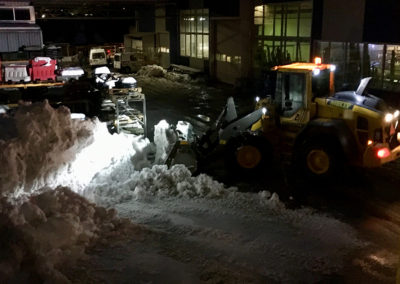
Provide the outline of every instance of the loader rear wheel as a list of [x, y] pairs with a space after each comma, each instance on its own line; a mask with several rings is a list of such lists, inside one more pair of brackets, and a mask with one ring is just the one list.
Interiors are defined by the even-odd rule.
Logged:
[[255, 136], [242, 136], [230, 140], [226, 146], [226, 162], [229, 169], [242, 172], [249, 173], [257, 172], [263, 168], [267, 165], [267, 161], [271, 160], [272, 153], [271, 148], [265, 139]]

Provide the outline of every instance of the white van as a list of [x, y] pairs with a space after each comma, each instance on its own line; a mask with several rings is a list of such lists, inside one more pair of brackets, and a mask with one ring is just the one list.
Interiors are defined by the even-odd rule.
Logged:
[[90, 66], [94, 66], [107, 65], [107, 61], [106, 52], [104, 48], [91, 48], [89, 52], [89, 64]]
[[123, 53], [116, 53], [115, 52], [113, 65], [114, 69], [119, 70], [122, 72], [127, 73], [135, 72], [139, 70], [144, 64], [145, 66], [144, 62], [143, 53], [137, 52], [125, 52]]

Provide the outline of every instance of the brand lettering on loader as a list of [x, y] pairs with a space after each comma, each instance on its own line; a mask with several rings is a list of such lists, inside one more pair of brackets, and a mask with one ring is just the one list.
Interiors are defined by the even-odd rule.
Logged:
[[351, 109], [353, 108], [353, 104], [346, 102], [334, 100], [328, 100], [328, 105], [331, 105], [346, 109]]

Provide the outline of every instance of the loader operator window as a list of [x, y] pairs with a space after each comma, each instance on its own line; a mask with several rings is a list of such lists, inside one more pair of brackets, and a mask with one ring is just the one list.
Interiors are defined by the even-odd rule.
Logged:
[[276, 100], [278, 110], [280, 110], [281, 115], [285, 117], [289, 117], [296, 113], [299, 110], [304, 107], [305, 81], [305, 74], [299, 73], [278, 73], [278, 76], [276, 90], [276, 95], [275, 102]]
[[316, 74], [313, 74], [312, 81], [312, 92], [314, 97], [325, 97], [329, 95], [330, 91], [330, 71], [329, 69], [325, 69]]

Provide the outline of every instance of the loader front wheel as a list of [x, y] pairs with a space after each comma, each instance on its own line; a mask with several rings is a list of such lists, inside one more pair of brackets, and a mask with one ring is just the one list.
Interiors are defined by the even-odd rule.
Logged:
[[262, 158], [262, 154], [259, 148], [253, 145], [242, 145], [237, 149], [236, 156], [237, 164], [242, 168], [249, 169], [256, 168], [260, 163]]
[[238, 170], [246, 173], [257, 172], [266, 166], [268, 160], [270, 160], [271, 154], [271, 150], [266, 140], [260, 137], [252, 136], [243, 136], [236, 138], [232, 139], [227, 143], [226, 148], [226, 161], [228, 168], [234, 170]]

